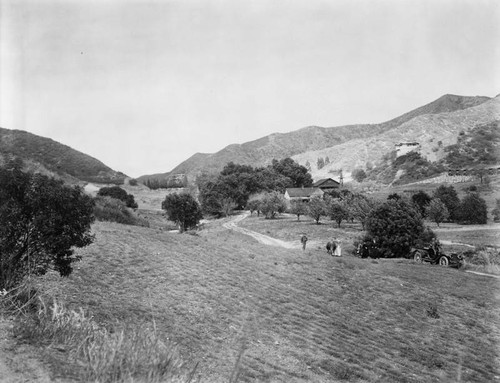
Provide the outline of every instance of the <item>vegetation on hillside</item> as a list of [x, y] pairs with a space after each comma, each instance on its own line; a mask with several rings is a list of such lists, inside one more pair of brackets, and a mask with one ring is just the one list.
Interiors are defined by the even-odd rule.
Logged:
[[197, 226], [203, 217], [200, 205], [190, 194], [184, 193], [178, 194], [174, 193], [166, 196], [165, 200], [162, 203], [162, 209], [166, 211], [168, 216], [168, 219], [178, 224], [180, 233]]
[[483, 168], [489, 165], [497, 165], [500, 160], [499, 156], [500, 150], [500, 121], [495, 121], [488, 124], [480, 125], [475, 127], [467, 132], [461, 132], [458, 137], [456, 144], [449, 146], [445, 148], [446, 156], [442, 162], [452, 169], [475, 168]]
[[138, 206], [133, 195], [128, 193], [123, 189], [118, 186], [114, 186], [110, 187], [104, 187], [99, 190], [97, 194], [99, 196], [105, 197], [107, 196], [112, 198], [117, 199], [125, 203], [126, 206], [130, 208], [137, 208]]
[[0, 152], [3, 156], [19, 158], [24, 161], [33, 161], [41, 164], [47, 169], [61, 176], [67, 174], [78, 179], [90, 182], [122, 184], [126, 176], [122, 173], [114, 171], [96, 159], [50, 139], [32, 134], [24, 131], [15, 130], [11, 130], [0, 128]]

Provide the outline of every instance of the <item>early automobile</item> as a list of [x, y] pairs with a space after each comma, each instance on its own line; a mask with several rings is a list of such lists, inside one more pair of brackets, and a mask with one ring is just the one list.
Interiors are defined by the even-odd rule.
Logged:
[[448, 266], [452, 267], [459, 268], [463, 265], [463, 257], [459, 254], [456, 253], [446, 254], [441, 251], [440, 247], [434, 247], [429, 247], [417, 248], [413, 248], [410, 252], [410, 258], [413, 258], [415, 262], [420, 263], [424, 263], [438, 264], [442, 266]]

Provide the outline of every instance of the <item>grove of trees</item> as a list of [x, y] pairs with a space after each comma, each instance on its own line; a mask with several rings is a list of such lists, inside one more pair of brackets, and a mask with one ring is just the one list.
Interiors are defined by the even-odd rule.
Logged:
[[226, 215], [236, 208], [244, 208], [248, 203], [250, 196], [258, 193], [275, 191], [283, 194], [286, 188], [297, 187], [308, 187], [312, 185], [312, 178], [307, 169], [289, 158], [278, 161], [274, 159], [268, 167], [253, 168], [249, 165], [242, 165], [229, 162], [219, 174], [203, 174], [198, 177], [196, 182], [199, 190], [199, 198], [203, 212], [209, 215], [220, 217]]

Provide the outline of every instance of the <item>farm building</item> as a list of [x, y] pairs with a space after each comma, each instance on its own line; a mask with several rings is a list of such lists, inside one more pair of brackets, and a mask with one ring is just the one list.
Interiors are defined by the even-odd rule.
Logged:
[[327, 179], [322, 179], [317, 181], [313, 183], [313, 187], [319, 188], [324, 192], [328, 192], [340, 188], [340, 183], [336, 181], [331, 178], [325, 178]]
[[287, 188], [285, 192], [285, 199], [291, 201], [295, 200], [304, 201], [308, 201], [314, 197], [322, 197], [324, 193], [320, 188], [313, 187], [309, 188]]

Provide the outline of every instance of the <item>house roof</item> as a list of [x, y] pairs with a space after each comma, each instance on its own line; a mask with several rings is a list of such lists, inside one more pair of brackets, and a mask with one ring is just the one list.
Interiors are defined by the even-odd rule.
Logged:
[[314, 183], [313, 184], [314, 187], [321, 187], [323, 184], [328, 183], [332, 183], [336, 185], [340, 185], [340, 183], [336, 181], [331, 178], [327, 178], [325, 179], [321, 179], [317, 181]]
[[310, 187], [312, 188], [287, 188], [286, 191], [287, 191], [290, 198], [309, 198], [312, 194], [320, 192], [322, 192], [321, 189], [314, 187]]

